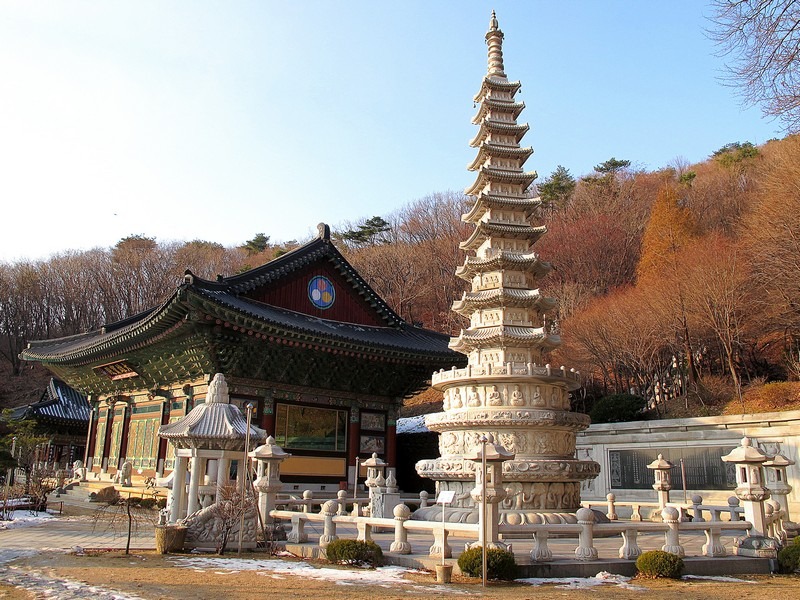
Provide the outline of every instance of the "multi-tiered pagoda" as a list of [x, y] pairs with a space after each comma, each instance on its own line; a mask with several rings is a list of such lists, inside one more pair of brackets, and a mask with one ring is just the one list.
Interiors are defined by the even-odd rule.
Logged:
[[488, 434], [516, 456], [502, 466], [506, 497], [502, 500], [501, 521], [512, 523], [540, 522], [542, 513], [568, 513], [580, 507], [580, 482], [598, 476], [599, 464], [575, 459], [575, 434], [589, 426], [589, 417], [570, 411], [569, 392], [580, 387], [577, 373], [547, 365], [547, 353], [561, 343], [547, 315], [556, 307], [556, 300], [540, 295], [537, 282], [551, 270], [532, 249], [534, 244], [546, 231], [546, 227], [530, 225], [541, 201], [530, 191], [537, 174], [522, 167], [534, 150], [519, 145], [529, 126], [516, 122], [525, 104], [514, 99], [521, 82], [509, 81], [504, 71], [502, 48], [503, 35], [493, 11], [486, 39], [488, 46], [488, 72], [474, 101], [480, 106], [472, 122], [480, 128], [471, 145], [479, 150], [469, 169], [478, 173], [475, 181], [465, 192], [476, 199], [473, 208], [461, 218], [475, 226], [473, 233], [460, 247], [470, 254], [455, 274], [471, 283], [471, 290], [453, 304], [453, 310], [470, 319], [470, 326], [450, 341], [450, 348], [468, 355], [468, 367], [433, 373], [433, 386], [444, 393], [444, 412], [427, 416], [427, 427], [439, 433], [440, 459], [421, 461], [416, 466], [420, 475], [436, 480], [438, 490], [456, 490], [457, 504], [450, 519], [475, 519], [470, 492], [475, 483], [474, 462], [463, 458], [479, 449], [481, 436]]

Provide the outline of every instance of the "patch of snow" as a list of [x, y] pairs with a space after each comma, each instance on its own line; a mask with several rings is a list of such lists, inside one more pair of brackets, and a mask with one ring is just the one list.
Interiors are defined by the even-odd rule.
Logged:
[[593, 577], [587, 578], [572, 577], [558, 578], [526, 578], [514, 580], [518, 582], [535, 586], [547, 584], [552, 584], [561, 589], [590, 589], [603, 584], [610, 584], [625, 589], [633, 591], [644, 591], [647, 589], [642, 587], [633, 585], [629, 583], [631, 578], [620, 575], [613, 574], [605, 571], [601, 571]]
[[37, 512], [33, 513], [27, 510], [12, 511], [10, 515], [11, 520], [5, 521], [0, 521], [0, 530], [8, 530], [23, 527], [40, 525], [55, 517], [47, 512]]
[[712, 576], [684, 575], [681, 579], [688, 580], [709, 580], [723, 582], [739, 583], [756, 584], [756, 581], [746, 580], [738, 578], [726, 576]]

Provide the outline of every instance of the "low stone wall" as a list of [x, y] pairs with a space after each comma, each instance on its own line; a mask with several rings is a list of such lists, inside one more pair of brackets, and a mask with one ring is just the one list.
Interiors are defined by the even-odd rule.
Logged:
[[[787, 482], [794, 488], [788, 497], [791, 520], [800, 520], [800, 450], [800, 411], [783, 412], [714, 417], [705, 417], [592, 425], [587, 431], [577, 433], [577, 457], [582, 460], [591, 459], [601, 464], [601, 474], [597, 479], [584, 483], [581, 495], [583, 501], [602, 502], [608, 493], [614, 493], [619, 500], [634, 501], [654, 501], [656, 497], [650, 485], [653, 481], [653, 472], [643, 467], [644, 457], [663, 453], [676, 464], [678, 456], [686, 456], [688, 498], [695, 494], [703, 496], [705, 503], [724, 504], [733, 493], [732, 473], [725, 473], [725, 465], [721, 460], [716, 465], [714, 457], [724, 455], [746, 435], [767, 454], [779, 453], [796, 462], [786, 470]], [[704, 489], [691, 483], [703, 479], [706, 472], [724, 480], [727, 474], [729, 488], [717, 484], [717, 489]], [[673, 475], [672, 501], [683, 502], [680, 473], [676, 471]], [[768, 489], [776, 476], [773, 469], [765, 469]]]

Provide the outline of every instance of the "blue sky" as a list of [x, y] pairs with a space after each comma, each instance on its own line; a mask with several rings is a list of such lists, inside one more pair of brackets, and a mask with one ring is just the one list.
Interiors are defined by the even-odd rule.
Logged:
[[524, 141], [536, 150], [526, 166], [544, 178], [560, 163], [578, 177], [613, 155], [646, 169], [659, 169], [679, 157], [695, 163], [726, 143], [745, 140], [758, 143], [781, 136], [778, 124], [762, 118], [758, 108], [742, 110], [734, 90], [719, 83], [723, 63], [704, 33], [710, 8], [698, 1], [645, 2], [463, 1], [343, 2], [326, 1], [18, 2], [6, 0], [0, 6], [0, 193], [3, 210], [0, 261], [42, 258], [60, 250], [110, 246], [127, 234], [145, 234], [161, 241], [203, 239], [236, 246], [260, 231], [276, 240], [307, 239], [321, 220], [332, 225], [391, 212], [429, 193], [466, 188], [474, 179], [465, 167], [475, 155], [468, 142], [474, 134], [472, 99], [486, 70], [485, 34], [493, 7], [505, 34], [504, 53], [507, 76], [523, 81], [520, 99], [528, 106], [519, 119], [532, 125]]

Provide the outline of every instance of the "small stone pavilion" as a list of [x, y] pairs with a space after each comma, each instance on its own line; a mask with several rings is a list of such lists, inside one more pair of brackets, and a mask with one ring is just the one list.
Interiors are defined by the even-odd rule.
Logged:
[[263, 442], [267, 437], [265, 431], [251, 424], [249, 434], [245, 416], [236, 405], [230, 404], [227, 384], [222, 374], [216, 374], [209, 387], [205, 403], [195, 407], [187, 415], [176, 421], [159, 427], [159, 436], [173, 445], [176, 458], [172, 478], [169, 521], [173, 523], [218, 500], [223, 487], [231, 485], [230, 476], [232, 463], [236, 463], [237, 484], [241, 485], [242, 469], [238, 468], [244, 459], [245, 444], [248, 437], [251, 443]]
[[[450, 348], [468, 356], [468, 367], [445, 370], [433, 374], [433, 386], [444, 393], [443, 412], [427, 416], [426, 426], [439, 434], [440, 458], [417, 462], [417, 473], [436, 481], [437, 491], [454, 490], [457, 496], [449, 520], [478, 520], [469, 494], [475, 479], [475, 463], [465, 456], [475, 454], [483, 435], [488, 435], [516, 457], [503, 463], [504, 498], [496, 498], [501, 504], [501, 522], [516, 524], [541, 522], [541, 513], [564, 513], [563, 519], [575, 521], [573, 513], [580, 507], [580, 483], [599, 474], [597, 462], [575, 459], [576, 433], [589, 427], [589, 417], [570, 411], [569, 392], [581, 387], [576, 373], [547, 364], [546, 354], [561, 343], [549, 315], [557, 301], [539, 294], [538, 282], [552, 268], [535, 253], [532, 247], [547, 229], [530, 223], [541, 202], [528, 191], [537, 175], [522, 168], [534, 150], [519, 145], [529, 126], [516, 122], [525, 105], [515, 100], [521, 82], [509, 80], [505, 74], [502, 49], [503, 35], [493, 11], [486, 39], [488, 46], [488, 71], [474, 100], [479, 106], [473, 121], [480, 129], [471, 143], [478, 154], [468, 169], [477, 173], [476, 181], [465, 191], [476, 199], [473, 208], [461, 218], [475, 226], [472, 234], [460, 247], [470, 253], [455, 275], [471, 283], [471, 289], [453, 304], [453, 310], [470, 319], [470, 325], [450, 341]], [[415, 518], [436, 519], [440, 508], [434, 507], [416, 513]]]

